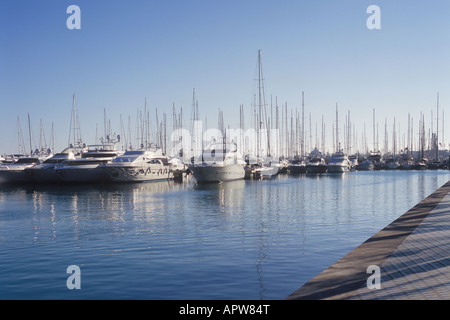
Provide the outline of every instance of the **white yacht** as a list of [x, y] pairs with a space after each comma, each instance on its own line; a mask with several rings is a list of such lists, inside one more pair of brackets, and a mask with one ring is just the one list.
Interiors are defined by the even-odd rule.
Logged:
[[201, 160], [200, 160], [189, 165], [189, 169], [198, 183], [219, 182], [244, 179], [245, 175], [245, 168], [246, 163], [238, 153], [236, 147], [229, 151], [221, 144], [214, 143], [202, 152]]
[[330, 173], [341, 173], [350, 171], [351, 165], [351, 164], [348, 158], [344, 153], [343, 151], [338, 151], [334, 153], [333, 153], [327, 165], [327, 171]]
[[74, 160], [79, 156], [79, 152], [69, 147], [47, 159], [41, 163], [30, 167], [25, 169], [25, 172], [30, 176], [33, 181], [41, 183], [42, 182], [56, 182], [61, 181], [58, 175], [54, 169], [59, 164], [68, 159]]
[[41, 163], [41, 159], [38, 157], [24, 156], [19, 158], [14, 162], [8, 163], [4, 163], [0, 165], [0, 183], [13, 183], [28, 182], [32, 182], [31, 176], [26, 173], [25, 169], [29, 168], [37, 164]]
[[255, 178], [260, 180], [265, 179], [269, 179], [277, 175], [279, 170], [279, 165], [278, 161], [271, 162], [273, 160], [271, 156], [268, 156], [264, 158], [257, 158], [257, 162], [256, 163], [253, 167], [253, 173]]
[[306, 164], [306, 172], [309, 173], [323, 173], [327, 172], [327, 166], [324, 157], [323, 157], [321, 152], [316, 148], [310, 153], [309, 160]]
[[71, 159], [67, 159], [56, 165], [54, 169], [61, 180], [65, 182], [99, 182], [106, 181], [108, 177], [100, 165], [110, 162], [115, 158], [123, 153], [115, 149], [115, 145], [111, 143], [106, 144], [94, 145], [89, 145], [86, 152], [82, 153], [80, 158]]
[[162, 149], [158, 148], [150, 150], [131, 150], [127, 151], [122, 155], [117, 157], [113, 160], [111, 162], [101, 165], [102, 168], [106, 173], [111, 181], [120, 182], [136, 182], [151, 181], [170, 180], [174, 177], [171, 163], [169, 163], [169, 158], [162, 153]]

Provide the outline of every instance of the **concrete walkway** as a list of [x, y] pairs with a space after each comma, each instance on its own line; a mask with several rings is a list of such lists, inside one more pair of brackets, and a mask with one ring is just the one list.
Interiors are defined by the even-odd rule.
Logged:
[[[367, 300], [374, 299], [391, 300], [395, 299], [432, 300], [450, 299], [450, 180], [435, 192], [341, 259], [286, 298], [288, 300], [301, 300], [332, 299]], [[380, 267], [380, 289], [368, 289], [367, 280], [373, 277], [371, 273], [367, 273], [367, 268], [374, 265]]]

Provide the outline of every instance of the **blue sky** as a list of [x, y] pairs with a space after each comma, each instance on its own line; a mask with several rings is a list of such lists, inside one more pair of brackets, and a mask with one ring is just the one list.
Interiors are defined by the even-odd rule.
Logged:
[[[431, 126], [431, 111], [436, 112], [436, 94], [440, 92], [440, 113], [445, 112], [445, 119], [449, 118], [450, 52], [450, 2], [443, 0], [430, 1], [330, 0], [307, 1], [227, 0], [114, 1], [54, 0], [42, 1], [20, 0], [1, 0], [0, 5], [0, 154], [17, 152], [17, 117], [20, 117], [25, 144], [29, 146], [27, 116], [30, 115], [34, 146], [38, 144], [40, 120], [44, 123], [46, 138], [49, 142], [52, 122], [55, 128], [56, 149], [60, 150], [67, 145], [73, 96], [75, 92], [83, 140], [88, 144], [95, 143], [96, 127], [102, 134], [105, 109], [114, 131], [120, 133], [120, 116], [135, 123], [137, 110], [143, 110], [146, 98], [153, 118], [157, 108], [160, 120], [165, 111], [171, 127], [173, 103], [178, 111], [183, 108], [187, 125], [191, 113], [192, 93], [195, 87], [201, 119], [207, 118], [209, 128], [216, 125], [219, 108], [223, 111], [226, 124], [236, 128], [239, 123], [239, 105], [245, 105], [247, 126], [253, 110], [252, 103], [255, 87], [257, 52], [261, 48], [267, 103], [276, 98], [280, 106], [287, 104], [289, 109], [301, 109], [301, 91], [305, 92], [305, 113], [311, 116], [313, 126], [324, 117], [328, 144], [332, 143], [331, 132], [336, 103], [339, 107], [341, 126], [349, 110], [358, 135], [362, 135], [365, 122], [368, 141], [372, 141], [372, 108], [376, 109], [376, 120], [379, 125], [379, 142], [384, 140], [384, 123], [386, 118], [391, 131], [394, 117], [401, 131], [406, 131], [409, 112], [417, 129], [420, 113], [424, 112], [427, 128]], [[66, 27], [67, 7], [74, 4], [81, 8], [81, 30], [71, 30]], [[381, 8], [381, 30], [371, 30], [366, 27], [367, 7], [374, 4]], [[444, 133], [450, 143], [450, 126]]]

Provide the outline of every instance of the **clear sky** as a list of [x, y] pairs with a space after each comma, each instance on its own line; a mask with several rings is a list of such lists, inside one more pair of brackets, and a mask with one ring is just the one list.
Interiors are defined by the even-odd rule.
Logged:
[[[450, 2], [446, 0], [423, 1], [385, 0], [310, 0], [159, 0], [108, 1], [98, 0], [0, 0], [0, 154], [17, 152], [17, 117], [20, 117], [25, 146], [29, 146], [27, 115], [31, 120], [33, 147], [39, 143], [40, 119], [43, 123], [47, 142], [54, 124], [57, 151], [64, 148], [68, 142], [72, 103], [72, 94], [76, 95], [82, 138], [88, 144], [95, 143], [96, 127], [102, 135], [105, 110], [115, 132], [120, 132], [120, 115], [127, 126], [128, 116], [135, 126], [138, 109], [143, 110], [146, 98], [153, 119], [158, 109], [160, 121], [164, 111], [171, 127], [172, 105], [179, 111], [182, 106], [188, 128], [194, 87], [202, 121], [207, 117], [208, 127], [216, 126], [219, 109], [223, 110], [225, 125], [238, 128], [240, 104], [245, 107], [247, 127], [252, 114], [258, 49], [261, 49], [267, 103], [276, 98], [280, 106], [287, 104], [289, 110], [301, 109], [301, 92], [305, 92], [305, 114], [321, 127], [322, 115], [326, 124], [327, 144], [332, 143], [331, 130], [337, 102], [339, 108], [341, 129], [349, 110], [358, 136], [362, 135], [365, 123], [368, 141], [372, 142], [372, 110], [376, 109], [376, 121], [379, 125], [379, 140], [383, 142], [385, 118], [391, 132], [394, 118], [402, 133], [407, 130], [409, 112], [418, 131], [419, 113], [424, 112], [427, 128], [431, 127], [431, 111], [436, 117], [436, 95], [440, 94], [440, 113], [449, 119], [450, 80]], [[370, 5], [378, 5], [381, 10], [381, 30], [369, 30], [365, 21], [372, 15], [365, 12]], [[66, 11], [71, 4], [81, 8], [81, 29], [69, 30], [65, 24], [70, 15]], [[450, 125], [443, 128], [447, 145], [450, 141]]]

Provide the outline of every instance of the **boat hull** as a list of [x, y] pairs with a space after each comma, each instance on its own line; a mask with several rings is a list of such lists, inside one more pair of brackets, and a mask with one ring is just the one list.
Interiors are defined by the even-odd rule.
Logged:
[[374, 169], [374, 165], [372, 161], [367, 161], [367, 160], [358, 164], [357, 169], [357, 170], [362, 171], [373, 171]]
[[237, 180], [244, 179], [245, 175], [245, 170], [243, 165], [235, 164], [229, 165], [194, 165], [189, 167], [190, 171], [192, 172], [194, 177], [198, 183], [212, 183]]
[[114, 167], [106, 166], [103, 168], [108, 178], [108, 179], [114, 182], [135, 182], [158, 181], [170, 180], [174, 179], [174, 174], [171, 168], [150, 168], [152, 167], [144, 168], [122, 167]]
[[54, 166], [49, 166], [47, 167], [32, 167], [25, 170], [34, 182], [43, 183], [58, 182], [62, 180], [60, 178], [54, 169]]
[[400, 168], [400, 165], [396, 163], [390, 163], [385, 165], [385, 170], [396, 170]]
[[82, 167], [84, 168], [77, 167], [57, 168], [55, 169], [58, 176], [62, 181], [70, 183], [76, 183], [99, 182], [104, 182], [108, 180], [108, 175], [98, 166], [96, 167]]
[[309, 173], [326, 173], [327, 171], [327, 166], [325, 165], [306, 165], [306, 172]]
[[306, 166], [304, 165], [297, 165], [293, 164], [289, 165], [288, 165], [287, 169], [289, 173], [294, 174], [306, 173]]
[[31, 176], [24, 171], [26, 170], [3, 169], [1, 170], [0, 171], [0, 183], [23, 183], [32, 182]]
[[328, 173], [341, 173], [348, 172], [350, 171], [350, 167], [347, 165], [334, 164], [332, 165], [328, 165], [327, 168]]
[[278, 172], [278, 168], [272, 167], [262, 167], [254, 170], [254, 174], [256, 179], [267, 179], [271, 178], [277, 174]]

